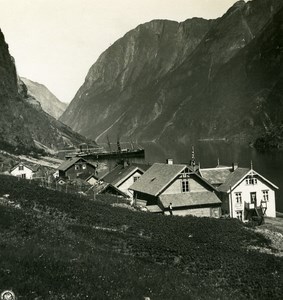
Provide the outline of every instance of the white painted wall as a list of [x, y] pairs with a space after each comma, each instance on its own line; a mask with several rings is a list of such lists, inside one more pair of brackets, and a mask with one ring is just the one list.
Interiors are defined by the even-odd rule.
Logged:
[[116, 187], [120, 190], [126, 194], [131, 198], [133, 199], [133, 191], [129, 190], [129, 188], [134, 182], [134, 177], [140, 177], [142, 174], [138, 170], [132, 174], [128, 179], [121, 184], [117, 186]]
[[[175, 194], [182, 193], [182, 179], [180, 178], [178, 178], [164, 191], [163, 190], [162, 194]], [[194, 179], [194, 178], [191, 177], [187, 180], [189, 180], [189, 192], [200, 192], [207, 191], [201, 184]]]
[[19, 168], [21, 165], [18, 165], [15, 169], [11, 171], [11, 175], [18, 177], [23, 177], [23, 174], [25, 174], [25, 178], [28, 179], [32, 179], [34, 173], [33, 172], [33, 171], [26, 167], [27, 166], [22, 165], [23, 166], [23, 170], [20, 170]]
[[[242, 210], [243, 212], [243, 219], [244, 217], [244, 212], [245, 202], [250, 203], [251, 203], [251, 198], [250, 193], [252, 192], [256, 192], [257, 204], [257, 206], [260, 206], [261, 202], [262, 199], [263, 201], [263, 190], [268, 190], [269, 201], [268, 199], [267, 204], [267, 209], [265, 215], [269, 217], [276, 217], [276, 216], [275, 194], [274, 190], [258, 177], [257, 178], [257, 183], [253, 185], [248, 184], [247, 185], [245, 180], [244, 180], [233, 190], [229, 200], [230, 202], [232, 198], [232, 209], [233, 217], [236, 217], [236, 211], [238, 211]], [[237, 204], [236, 197], [236, 193], [238, 193], [239, 192], [243, 193], [242, 194], [242, 203], [241, 205]]]

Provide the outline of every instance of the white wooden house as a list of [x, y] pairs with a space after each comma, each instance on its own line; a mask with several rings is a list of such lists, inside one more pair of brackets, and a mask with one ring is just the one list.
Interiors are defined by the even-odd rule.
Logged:
[[10, 174], [14, 176], [26, 179], [32, 179], [34, 178], [36, 173], [39, 169], [39, 166], [34, 164], [30, 164], [25, 162], [20, 162], [11, 169]]
[[217, 188], [217, 192], [222, 202], [222, 213], [228, 215], [233, 218], [237, 218], [243, 221], [247, 221], [254, 215], [272, 217], [276, 217], [276, 212], [275, 191], [279, 188], [267, 179], [251, 168], [239, 168], [236, 163], [231, 167], [219, 166], [215, 168], [199, 169], [199, 174]]

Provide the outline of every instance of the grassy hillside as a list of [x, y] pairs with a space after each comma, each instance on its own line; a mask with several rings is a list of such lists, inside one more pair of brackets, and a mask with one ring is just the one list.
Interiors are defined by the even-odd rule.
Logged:
[[[11, 289], [18, 295], [18, 299], [140, 299], [146, 296], [155, 299], [279, 299], [283, 293], [282, 280], [283, 258], [248, 250], [247, 245], [271, 247], [269, 241], [245, 227], [236, 220], [223, 220], [189, 217], [166, 217], [119, 208], [71, 195], [43, 189], [31, 182], [7, 176], [0, 176], [0, 290]], [[5, 194], [9, 194], [9, 198], [1, 197]]]

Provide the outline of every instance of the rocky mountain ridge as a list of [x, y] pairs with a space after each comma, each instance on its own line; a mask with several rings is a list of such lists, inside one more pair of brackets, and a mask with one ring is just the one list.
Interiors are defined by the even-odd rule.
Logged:
[[[172, 141], [181, 142], [203, 138], [213, 139], [218, 138], [243, 140], [248, 143], [266, 127], [266, 121], [262, 116], [268, 115], [271, 121], [278, 121], [279, 117], [268, 113], [272, 110], [282, 111], [281, 99], [272, 109], [274, 102], [264, 95], [265, 104], [257, 113], [254, 108], [256, 95], [265, 89], [264, 85], [272, 86], [278, 84], [280, 77], [275, 68], [269, 71], [273, 74], [273, 80], [264, 82], [264, 68], [259, 68], [260, 76], [246, 71], [246, 66], [253, 64], [255, 69], [257, 62], [254, 56], [260, 43], [272, 38], [266, 33], [272, 29], [280, 34], [282, 2], [275, 0], [254, 0], [248, 2], [238, 1], [220, 18], [216, 20], [191, 19], [181, 23], [163, 20], [157, 20], [141, 25], [129, 32], [105, 51], [91, 68], [84, 83], [60, 119], [77, 131], [103, 142], [107, 135], [114, 139], [118, 136], [125, 140], [156, 141], [165, 145], [172, 145]], [[267, 62], [269, 58], [261, 55], [262, 63]], [[278, 40], [271, 44], [276, 49]], [[281, 68], [282, 61], [278, 62]]]
[[67, 104], [62, 102], [44, 85], [26, 78], [22, 77], [20, 79], [22, 80], [27, 88], [27, 91], [28, 95], [39, 101], [40, 105], [41, 105], [42, 109], [50, 115], [57, 119], [62, 115], [67, 106]]

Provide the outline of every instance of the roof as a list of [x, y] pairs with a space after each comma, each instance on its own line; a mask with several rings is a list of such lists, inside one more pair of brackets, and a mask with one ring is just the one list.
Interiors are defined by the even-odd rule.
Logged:
[[157, 205], [148, 205], [150, 206], [146, 206], [146, 208], [149, 212], [154, 213], [161, 213], [164, 211]]
[[58, 168], [58, 170], [62, 171], [66, 171], [67, 170], [79, 161], [81, 160], [88, 164], [92, 165], [92, 166], [96, 167], [95, 165], [88, 161], [87, 161], [84, 159], [80, 157], [76, 157], [71, 159], [70, 159], [63, 162]]
[[92, 189], [93, 190], [95, 194], [100, 194], [107, 190], [108, 189], [113, 189], [114, 193], [118, 195], [118, 194], [126, 198], [130, 197], [125, 193], [111, 184], [110, 183], [102, 182], [104, 183], [100, 183], [93, 186]]
[[271, 182], [255, 171], [251, 169], [247, 168], [238, 168], [228, 176], [226, 181], [216, 189], [221, 192], [228, 192], [241, 182], [247, 175], [252, 175], [250, 174], [256, 175], [262, 179], [264, 181], [275, 188], [278, 189], [278, 187]]
[[168, 207], [171, 202], [173, 207], [183, 207], [194, 206], [205, 205], [220, 204], [222, 203], [215, 193], [211, 192], [194, 192], [190, 193], [168, 194], [163, 194], [159, 196], [160, 202], [164, 208]]
[[188, 166], [175, 164], [171, 165], [158, 163], [154, 163], [143, 175], [140, 179], [130, 186], [130, 189], [136, 191], [156, 196], [172, 181]]
[[226, 180], [223, 184], [218, 187], [218, 191], [226, 192], [230, 190], [235, 185], [245, 176], [249, 173], [250, 169], [246, 168], [238, 168], [230, 174], [226, 179]]
[[215, 167], [217, 168], [204, 169], [200, 169], [199, 171], [201, 176], [205, 179], [211, 184], [216, 185], [222, 184], [226, 181], [228, 177], [231, 173], [232, 172], [232, 168], [230, 167]]
[[11, 172], [15, 169], [20, 165], [22, 165], [34, 172], [37, 172], [40, 167], [40, 165], [35, 164], [28, 162], [20, 162], [14, 166], [11, 170]]
[[125, 180], [130, 176], [136, 172], [137, 171], [141, 171], [139, 172], [143, 173], [150, 167], [146, 165], [140, 165], [134, 164], [127, 166], [125, 166], [121, 164], [119, 164], [112, 170], [106, 174], [101, 178], [102, 180], [116, 186], [118, 185]]

